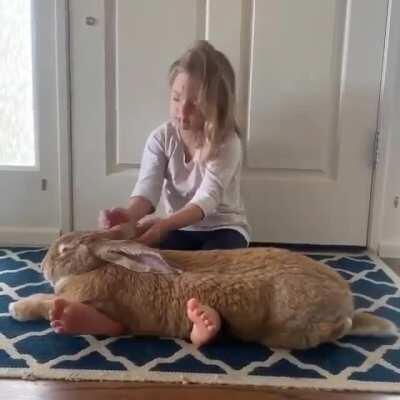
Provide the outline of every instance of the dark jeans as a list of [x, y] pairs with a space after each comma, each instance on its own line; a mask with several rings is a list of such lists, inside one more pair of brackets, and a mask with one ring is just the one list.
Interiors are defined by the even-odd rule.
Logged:
[[241, 233], [232, 229], [218, 229], [220, 230], [208, 231], [191, 231], [177, 230], [170, 232], [166, 238], [160, 244], [160, 249], [179, 250], [202, 250], [225, 249], [246, 248], [248, 245], [247, 241]]

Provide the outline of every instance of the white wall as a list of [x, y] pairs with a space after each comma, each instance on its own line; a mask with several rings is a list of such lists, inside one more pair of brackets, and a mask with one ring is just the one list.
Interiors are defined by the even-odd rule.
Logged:
[[384, 208], [379, 252], [381, 256], [390, 257], [400, 257], [400, 203], [396, 208], [394, 202], [396, 196], [400, 196], [400, 16], [400, 2], [396, 0], [392, 2], [392, 18], [389, 37], [386, 82], [383, 103], [383, 120], [382, 124], [384, 133], [387, 137], [386, 149], [387, 149], [384, 161], [386, 168], [384, 190]]

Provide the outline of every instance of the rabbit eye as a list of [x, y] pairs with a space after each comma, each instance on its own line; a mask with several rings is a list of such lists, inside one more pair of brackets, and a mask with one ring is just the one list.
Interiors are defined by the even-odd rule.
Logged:
[[67, 251], [68, 247], [66, 244], [60, 244], [58, 249], [60, 254], [63, 254]]

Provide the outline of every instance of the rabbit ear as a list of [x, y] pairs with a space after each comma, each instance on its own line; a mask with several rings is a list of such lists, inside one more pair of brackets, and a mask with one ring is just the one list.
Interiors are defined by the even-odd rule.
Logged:
[[91, 249], [95, 256], [105, 261], [119, 265], [135, 272], [143, 273], [166, 274], [178, 274], [183, 272], [179, 268], [175, 268], [169, 265], [162, 257], [158, 251], [134, 242], [126, 240], [101, 240], [91, 246]]

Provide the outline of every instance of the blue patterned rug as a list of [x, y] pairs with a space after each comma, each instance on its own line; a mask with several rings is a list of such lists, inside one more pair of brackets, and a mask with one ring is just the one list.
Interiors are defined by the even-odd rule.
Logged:
[[[68, 337], [56, 335], [45, 321], [29, 322], [18, 322], [12, 319], [8, 312], [8, 303], [35, 293], [52, 291], [40, 272], [39, 264], [45, 253], [46, 249], [18, 248], [0, 248], [0, 377], [17, 377], [27, 379], [105, 380], [136, 381], [216, 383], [325, 389], [400, 392], [400, 337], [374, 338], [361, 338], [351, 337], [307, 351], [274, 351], [261, 345], [227, 341], [206, 346], [199, 351], [186, 342], [181, 340], [124, 337], [110, 338], [87, 336]], [[351, 283], [357, 307], [387, 318], [400, 326], [400, 280], [390, 269], [374, 256], [365, 254], [309, 254], [310, 256], [331, 266]]]

